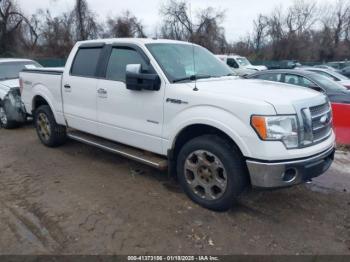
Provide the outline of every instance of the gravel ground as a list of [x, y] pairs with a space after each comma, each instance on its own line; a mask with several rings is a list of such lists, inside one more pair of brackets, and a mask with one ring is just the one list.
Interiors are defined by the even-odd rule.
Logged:
[[331, 170], [325, 175], [314, 180], [312, 184], [302, 185], [288, 189], [272, 191], [248, 191], [244, 194], [236, 207], [225, 213], [217, 213], [206, 210], [193, 204], [181, 191], [176, 184], [168, 182], [166, 174], [85, 145], [70, 141], [66, 145], [56, 149], [48, 149], [40, 144], [33, 129], [29, 126], [13, 131], [0, 130], [0, 254], [210, 254], [214, 255], [235, 254], [350, 254], [350, 153], [337, 153], [335, 162]]

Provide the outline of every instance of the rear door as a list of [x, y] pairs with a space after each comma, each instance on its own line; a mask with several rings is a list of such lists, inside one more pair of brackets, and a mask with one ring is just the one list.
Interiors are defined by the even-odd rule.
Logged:
[[162, 153], [162, 136], [163, 119], [164, 82], [159, 91], [150, 91], [144, 90], [138, 91], [128, 90], [126, 87], [126, 66], [129, 64], [142, 64], [143, 73], [155, 73], [155, 71], [146, 55], [144, 53], [141, 48], [134, 45], [115, 45], [110, 47], [110, 54], [106, 62], [106, 66], [105, 79], [101, 79], [98, 84], [97, 112], [100, 136], [112, 140], [157, 153]]
[[70, 70], [68, 70], [64, 73], [63, 82], [63, 88], [62, 92], [65, 118], [69, 127], [89, 133], [98, 135], [96, 103], [97, 95], [98, 74], [99, 62], [103, 47], [100, 43], [95, 45], [82, 45], [77, 51]]

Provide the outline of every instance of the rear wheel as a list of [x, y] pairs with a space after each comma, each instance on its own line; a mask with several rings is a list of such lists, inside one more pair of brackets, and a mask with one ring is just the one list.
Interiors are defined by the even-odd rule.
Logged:
[[66, 139], [66, 128], [63, 126], [57, 124], [55, 120], [54, 116], [49, 106], [43, 105], [38, 108], [35, 113], [34, 121], [37, 133], [39, 138], [43, 144], [49, 147], [56, 147], [61, 145], [65, 143]]
[[2, 127], [6, 129], [11, 129], [15, 128], [19, 126], [19, 124], [18, 122], [9, 120], [9, 118], [5, 108], [2, 101], [0, 101], [0, 123], [1, 127]]
[[192, 140], [183, 146], [178, 156], [177, 169], [178, 179], [187, 195], [195, 202], [206, 208], [218, 211], [227, 211], [233, 204], [245, 187], [247, 179], [247, 174], [242, 155], [236, 147], [232, 146], [225, 140], [217, 136], [211, 135], [206, 135]]

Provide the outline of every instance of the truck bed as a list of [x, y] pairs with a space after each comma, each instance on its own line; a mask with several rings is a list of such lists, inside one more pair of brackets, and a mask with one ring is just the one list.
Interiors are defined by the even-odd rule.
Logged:
[[31, 69], [27, 69], [23, 70], [20, 74], [20, 78], [22, 81], [23, 87], [22, 94], [22, 100], [28, 113], [31, 114], [32, 112], [34, 98], [39, 94], [48, 102], [56, 117], [58, 122], [62, 123], [63, 118], [62, 99], [61, 89], [62, 87], [62, 80], [64, 68], [35, 68]]

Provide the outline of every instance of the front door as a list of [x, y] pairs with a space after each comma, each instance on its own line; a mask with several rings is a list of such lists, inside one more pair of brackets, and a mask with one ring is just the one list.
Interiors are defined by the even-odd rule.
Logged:
[[109, 139], [153, 152], [158, 153], [162, 153], [162, 138], [161, 140], [163, 121], [163, 113], [164, 83], [159, 91], [149, 91], [145, 90], [139, 91], [134, 91], [126, 89], [126, 66], [129, 64], [141, 64], [144, 73], [150, 72], [154, 73], [154, 69], [146, 60], [141, 50], [123, 45], [119, 47], [116, 46], [112, 48], [107, 67], [105, 79], [99, 81], [97, 89], [98, 93], [97, 102], [97, 114], [99, 125], [100, 136]]

